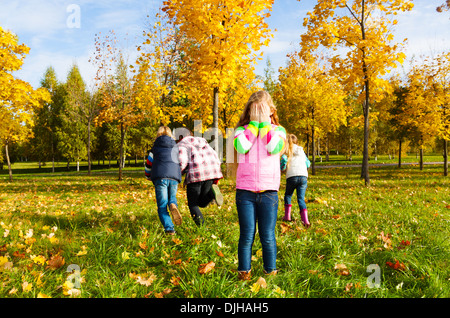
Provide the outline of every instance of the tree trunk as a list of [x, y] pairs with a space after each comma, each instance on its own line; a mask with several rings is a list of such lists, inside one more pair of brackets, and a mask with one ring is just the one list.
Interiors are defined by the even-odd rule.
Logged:
[[[369, 105], [369, 84], [368, 71], [366, 61], [366, 54], [364, 48], [362, 50], [362, 68], [364, 76], [364, 82], [365, 100], [363, 105], [364, 123], [364, 137], [363, 154], [363, 158], [361, 174], [361, 178], [364, 178], [366, 187], [370, 185], [369, 168], [369, 150], [368, 146], [369, 142]], [[364, 12], [365, 4], [363, 0], [362, 4], [361, 25], [362, 39], [365, 40], [366, 38], [365, 33], [365, 29]]]
[[315, 150], [315, 129], [313, 125], [312, 130], [312, 137], [311, 135], [312, 143], [311, 145], [312, 149], [312, 155], [311, 170], [311, 174], [314, 175], [315, 175], [315, 155], [316, 157]]
[[444, 162], [444, 176], [448, 176], [448, 142], [445, 138], [444, 140], [444, 148], [443, 152]]
[[218, 131], [219, 127], [219, 110], [218, 112], [219, 106], [219, 89], [218, 87], [214, 87], [213, 94], [213, 120], [214, 140], [213, 147], [218, 154], [220, 159], [224, 155], [219, 153], [219, 135]]
[[366, 99], [364, 103], [364, 137], [363, 154], [363, 158], [361, 176], [365, 181], [365, 185], [368, 186], [370, 185], [369, 168], [369, 150], [368, 146], [369, 140], [369, 103], [368, 105], [369, 99], [368, 83], [366, 80]]
[[421, 145], [420, 150], [420, 170], [423, 170], [423, 165], [424, 167], [423, 162], [423, 148]]
[[401, 137], [399, 141], [398, 156], [398, 168], [401, 168], [401, 157], [402, 145], [402, 141]]
[[87, 147], [88, 165], [88, 176], [92, 175], [91, 174], [91, 155], [90, 151], [91, 139], [91, 123], [89, 119], [88, 121], [88, 138]]
[[8, 147], [9, 149], [9, 142], [8, 140], [6, 141], [5, 150], [7, 162], [9, 173], [9, 179], [11, 183], [13, 180], [12, 173], [12, 169], [9, 154]]
[[123, 152], [124, 154], [124, 130], [123, 123], [122, 121], [120, 125], [121, 133], [120, 151], [119, 160], [119, 176], [118, 181], [122, 180], [122, 169], [124, 160], [123, 156], [124, 158]]

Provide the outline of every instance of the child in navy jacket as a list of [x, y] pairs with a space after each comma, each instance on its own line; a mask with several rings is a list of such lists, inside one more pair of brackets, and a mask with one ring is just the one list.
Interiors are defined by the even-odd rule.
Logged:
[[[178, 152], [175, 140], [173, 138], [170, 128], [166, 126], [161, 126], [157, 132], [157, 137], [146, 161], [145, 168], [145, 174], [148, 179], [152, 181], [155, 187], [155, 191], [158, 210], [158, 215], [166, 233], [171, 235], [175, 234], [174, 223], [181, 226], [182, 218], [178, 209], [176, 196], [178, 185], [181, 181], [181, 172], [179, 163], [176, 162]], [[168, 207], [170, 211], [173, 219], [173, 222], [167, 210]], [[172, 159], [175, 153], [175, 161]]]

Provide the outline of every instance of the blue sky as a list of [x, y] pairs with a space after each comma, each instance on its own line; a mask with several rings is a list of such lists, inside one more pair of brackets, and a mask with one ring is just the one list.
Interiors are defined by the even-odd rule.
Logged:
[[[31, 83], [35, 87], [39, 87], [39, 82], [48, 66], [54, 66], [59, 80], [64, 81], [72, 64], [76, 63], [80, 68], [83, 77], [89, 84], [94, 72], [93, 67], [88, 61], [94, 49], [94, 37], [97, 32], [107, 33], [110, 29], [114, 29], [124, 51], [128, 53], [130, 60], [136, 58], [135, 46], [142, 43], [141, 34], [148, 24], [147, 15], [153, 17], [162, 0], [118, 0], [114, 1], [100, 0], [93, 1], [87, 0], [0, 0], [0, 26], [11, 30], [19, 36], [19, 41], [29, 46], [30, 51], [21, 70], [15, 73], [16, 76]], [[435, 8], [445, 0], [416, 0], [413, 11], [399, 14], [399, 21], [394, 33], [397, 40], [409, 39], [406, 52], [408, 57], [422, 54], [431, 55], [450, 48], [450, 12], [437, 13]], [[316, 0], [275, 0], [272, 15], [267, 22], [272, 30], [277, 29], [269, 46], [264, 49], [264, 59], [257, 65], [256, 72], [261, 75], [266, 63], [269, 57], [275, 70], [285, 65], [287, 53], [294, 51], [300, 41], [300, 35], [304, 30], [302, 23], [307, 12], [313, 9]], [[70, 28], [67, 22], [76, 11], [68, 10], [73, 3], [80, 9], [80, 27]]]

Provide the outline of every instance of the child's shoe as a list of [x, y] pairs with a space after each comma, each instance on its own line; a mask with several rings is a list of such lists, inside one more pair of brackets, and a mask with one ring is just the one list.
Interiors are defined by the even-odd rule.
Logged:
[[223, 203], [223, 195], [221, 193], [219, 188], [217, 184], [213, 184], [212, 187], [212, 192], [213, 190], [215, 200], [218, 206], [221, 206]]
[[182, 217], [177, 207], [174, 203], [171, 203], [169, 206], [169, 210], [171, 213], [173, 221], [175, 225], [181, 225], [182, 223]]
[[283, 221], [291, 221], [291, 209], [292, 205], [290, 204], [285, 204], [285, 214], [283, 218]]
[[251, 270], [249, 271], [238, 271], [238, 279], [241, 281], [246, 281], [251, 279]]
[[301, 214], [301, 218], [302, 222], [306, 228], [309, 228], [310, 227], [310, 223], [308, 219], [308, 214], [307, 209], [302, 209], [300, 213]]

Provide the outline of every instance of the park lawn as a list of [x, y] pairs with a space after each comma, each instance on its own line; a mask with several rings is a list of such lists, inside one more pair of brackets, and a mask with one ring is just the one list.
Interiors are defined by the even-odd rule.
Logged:
[[[239, 228], [234, 198], [234, 184], [232, 180], [223, 180], [220, 184], [225, 200], [223, 207], [212, 205], [204, 209], [206, 225], [198, 229], [189, 216], [184, 188], [179, 187], [178, 200], [184, 223], [177, 227], [177, 236], [166, 236], [157, 216], [153, 184], [143, 177], [142, 169], [125, 169], [124, 180], [118, 182], [116, 173], [94, 172], [90, 178], [86, 173], [16, 174], [12, 183], [7, 182], [7, 174], [0, 177], [0, 297], [151, 297], [206, 297], [210, 298], [257, 297], [390, 297], [450, 297], [449, 243], [450, 183], [440, 166], [426, 166], [422, 172], [415, 166], [370, 168], [371, 186], [367, 189], [359, 178], [360, 168], [340, 168], [318, 169], [316, 176], [310, 176], [306, 196], [312, 227], [306, 230], [299, 221], [298, 206], [294, 205], [294, 222], [282, 222], [284, 179], [281, 188], [276, 231], [278, 251], [277, 264], [280, 271], [276, 276], [267, 276], [263, 273], [261, 244], [257, 235], [253, 250], [252, 281], [238, 282], [236, 271]], [[67, 272], [68, 268], [79, 268], [80, 272]], [[379, 281], [373, 278], [378, 272]]]

